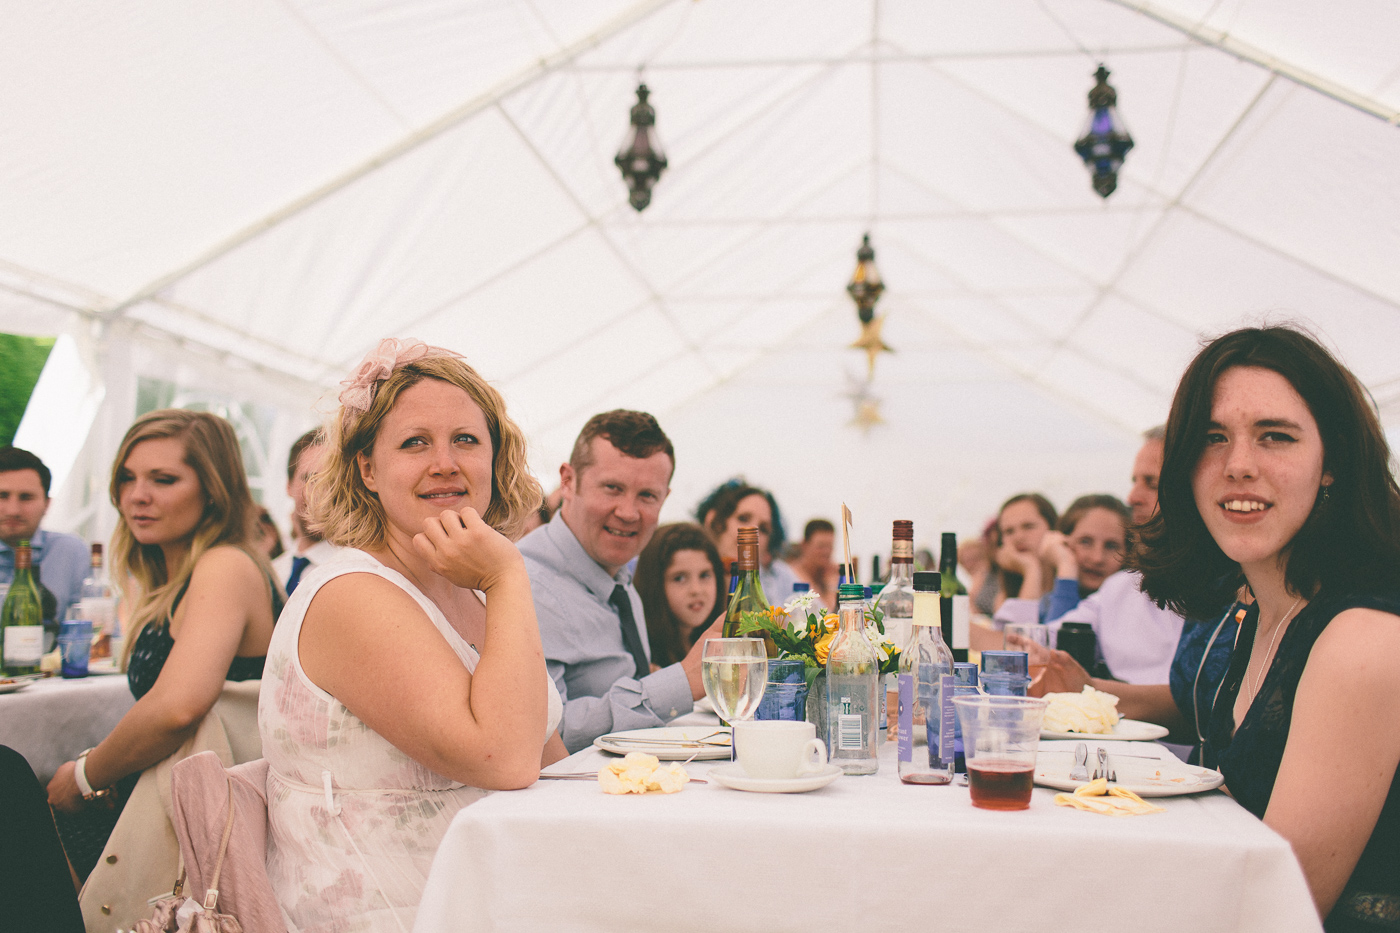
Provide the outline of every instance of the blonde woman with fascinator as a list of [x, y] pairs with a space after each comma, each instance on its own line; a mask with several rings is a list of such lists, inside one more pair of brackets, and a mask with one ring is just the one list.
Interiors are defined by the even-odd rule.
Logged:
[[326, 464], [308, 481], [308, 512], [326, 540], [349, 550], [303, 577], [284, 613], [269, 652], [259, 719], [268, 764], [268, 872], [281, 906], [301, 933], [336, 930], [405, 931], [411, 929], [434, 853], [455, 813], [492, 790], [528, 787], [542, 766], [567, 754], [555, 730], [563, 708], [546, 670], [525, 565], [511, 538], [541, 503], [540, 487], [526, 471], [524, 436], [506, 414], [501, 396], [455, 353], [410, 341], [385, 340], [366, 358], [340, 395], [341, 408], [327, 427]]
[[[258, 680], [283, 597], [264, 555], [255, 548], [257, 509], [251, 497], [236, 436], [226, 420], [205, 412], [162, 410], [144, 415], [129, 428], [115, 460], [109, 494], [121, 517], [112, 542], [112, 573], [123, 582], [128, 633], [123, 661], [136, 703], [106, 739], [81, 757], [58, 768], [47, 789], [52, 807], [66, 814], [127, 797], [141, 772], [170, 756], [191, 740], [225, 688], [225, 681]], [[83, 874], [97, 857], [70, 850], [70, 856]], [[166, 887], [174, 880], [175, 862], [171, 854]], [[141, 907], [146, 897], [161, 891], [138, 892]], [[249, 741], [256, 743], [249, 716]]]

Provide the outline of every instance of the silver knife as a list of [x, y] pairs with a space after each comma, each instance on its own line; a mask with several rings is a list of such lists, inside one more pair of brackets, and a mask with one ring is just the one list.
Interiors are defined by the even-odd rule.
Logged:
[[1088, 756], [1087, 744], [1081, 742], [1076, 745], [1074, 751], [1074, 757], [1075, 763], [1069, 774], [1069, 779], [1073, 781], [1088, 781], [1089, 777], [1087, 768]]

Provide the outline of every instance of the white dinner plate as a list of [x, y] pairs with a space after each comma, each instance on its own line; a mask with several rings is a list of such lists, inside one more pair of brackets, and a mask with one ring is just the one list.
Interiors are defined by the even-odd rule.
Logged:
[[[705, 760], [730, 759], [731, 753], [728, 735], [710, 737], [704, 746], [669, 744], [687, 741], [696, 742], [718, 731], [718, 727], [704, 726], [666, 727], [616, 732], [596, 738], [593, 743], [594, 747], [619, 755], [625, 755], [630, 752], [641, 752], [652, 755], [661, 760]], [[654, 743], [648, 740], [663, 740]]]
[[1129, 719], [1120, 719], [1110, 734], [1093, 734], [1073, 732], [1065, 732], [1042, 729], [1040, 736], [1043, 739], [1090, 740], [1135, 741], [1151, 741], [1167, 736], [1170, 731], [1165, 727], [1152, 723]]
[[[1222, 774], [1210, 769], [1188, 765], [1171, 755], [1161, 759], [1130, 757], [1126, 754], [1116, 755], [1111, 748], [1108, 755], [1109, 766], [1119, 780], [1109, 785], [1122, 787], [1145, 798], [1195, 794], [1215, 789], [1225, 782]], [[1072, 780], [1068, 776], [1074, 762], [1071, 748], [1045, 749], [1038, 755], [1034, 779], [1036, 784], [1066, 791], [1072, 791], [1089, 782]], [[1096, 761], [1096, 746], [1091, 742], [1086, 742], [1090, 747], [1088, 765], [1091, 775]]]
[[117, 658], [107, 657], [105, 658], [93, 659], [89, 661], [88, 670], [90, 675], [109, 675], [121, 673], [117, 666]]
[[7, 694], [17, 692], [29, 686], [33, 682], [28, 679], [23, 681], [18, 681], [0, 682], [0, 694]]
[[801, 793], [819, 789], [828, 785], [843, 774], [841, 766], [829, 764], [814, 774], [788, 779], [767, 779], [750, 777], [738, 763], [712, 767], [705, 776], [726, 787], [741, 791], [764, 793]]

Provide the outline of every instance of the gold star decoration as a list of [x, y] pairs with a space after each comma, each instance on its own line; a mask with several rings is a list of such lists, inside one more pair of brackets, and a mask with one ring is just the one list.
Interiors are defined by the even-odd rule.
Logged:
[[884, 352], [894, 352], [892, 348], [884, 343], [881, 336], [881, 331], [885, 318], [884, 314], [874, 318], [868, 323], [862, 324], [862, 331], [858, 340], [851, 344], [850, 348], [864, 350], [867, 356], [868, 366], [868, 375], [873, 377], [876, 360], [879, 353]]
[[866, 435], [873, 427], [886, 423], [880, 413], [881, 399], [871, 394], [869, 381], [858, 380], [848, 373], [846, 374], [849, 390], [845, 394], [853, 403], [854, 411], [852, 420], [848, 422], [848, 426], [858, 427]]

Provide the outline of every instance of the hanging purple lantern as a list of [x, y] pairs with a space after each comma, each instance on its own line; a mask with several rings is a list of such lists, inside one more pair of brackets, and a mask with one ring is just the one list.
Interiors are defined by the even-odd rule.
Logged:
[[1135, 145], [1116, 110], [1116, 90], [1107, 82], [1110, 72], [1101, 64], [1095, 74], [1097, 82], [1088, 95], [1090, 113], [1083, 133], [1073, 147], [1091, 171], [1093, 189], [1105, 199], [1116, 190], [1117, 176], [1126, 154]]

